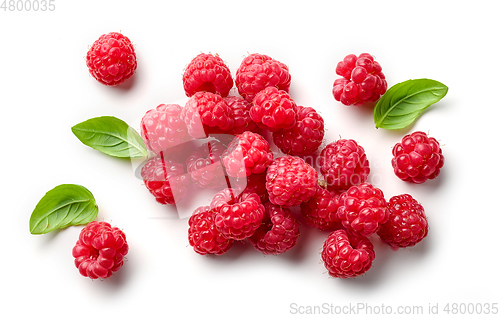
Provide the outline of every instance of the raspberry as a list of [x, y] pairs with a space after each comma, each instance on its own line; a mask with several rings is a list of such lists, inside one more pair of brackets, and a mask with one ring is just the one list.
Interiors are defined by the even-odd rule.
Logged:
[[233, 85], [233, 80], [229, 69], [221, 58], [217, 55], [201, 53], [194, 58], [188, 65], [183, 74], [183, 84], [186, 95], [190, 97], [197, 92], [204, 91], [218, 94], [224, 97], [226, 97]]
[[253, 191], [258, 194], [263, 204], [268, 202], [269, 200], [269, 196], [266, 187], [266, 182], [267, 168], [263, 173], [255, 174], [251, 174], [251, 175], [247, 177], [246, 189], [249, 189]]
[[444, 157], [439, 143], [434, 137], [428, 137], [424, 132], [419, 131], [403, 136], [402, 141], [394, 146], [392, 151], [393, 155], [392, 164], [395, 173], [401, 180], [419, 184], [424, 182], [429, 179], [434, 179], [439, 175], [440, 171], [444, 164]]
[[78, 269], [81, 275], [94, 279], [100, 278], [103, 279], [111, 276], [122, 267], [124, 257], [128, 252], [129, 247], [127, 243], [125, 234], [118, 227], [112, 227], [108, 222], [102, 222], [92, 221], [85, 226], [81, 231], [78, 240], [72, 250], [72, 254], [75, 259], [75, 265]]
[[321, 256], [325, 266], [328, 271], [330, 276], [341, 278], [352, 278], [363, 274], [369, 270], [375, 257], [374, 248], [373, 244], [366, 238], [362, 237], [355, 237], [350, 235], [344, 230], [340, 229], [333, 232], [329, 235], [324, 243]]
[[87, 53], [86, 59], [86, 63], [90, 73], [96, 80], [105, 85], [114, 86], [122, 83], [133, 75], [137, 67], [136, 54], [133, 46], [128, 37], [116, 32], [101, 35], [93, 44]]
[[197, 92], [188, 100], [181, 113], [181, 118], [187, 126], [189, 134], [194, 138], [204, 138], [211, 134], [219, 133], [227, 131], [233, 128], [233, 114], [231, 109], [220, 95], [209, 92]]
[[223, 163], [229, 176], [236, 178], [242, 178], [254, 173], [256, 174], [264, 172], [266, 168], [270, 165], [273, 159], [273, 153], [270, 151], [268, 142], [261, 135], [248, 131], [235, 137], [228, 146], [222, 157]]
[[320, 171], [324, 176], [326, 182], [330, 189], [347, 189], [352, 186], [365, 182], [370, 172], [369, 163], [364, 150], [357, 142], [351, 139], [341, 139], [329, 144], [321, 151], [319, 161], [320, 167]]
[[376, 102], [387, 89], [387, 83], [385, 76], [382, 72], [382, 67], [370, 54], [364, 53], [358, 57], [353, 54], [347, 55], [344, 60], [338, 63], [336, 70], [337, 74], [344, 77], [335, 81], [332, 92], [336, 100], [341, 102], [345, 105], [360, 105], [366, 102], [371, 101]]
[[252, 104], [239, 96], [229, 96], [224, 99], [231, 110], [232, 108], [234, 124], [233, 128], [227, 132], [234, 135], [241, 134], [246, 131], [250, 131], [254, 132], [259, 133], [260, 129], [258, 128], [256, 123], [251, 119], [250, 114], [250, 109]]
[[275, 87], [268, 87], [256, 94], [253, 101], [253, 105], [250, 110], [250, 117], [260, 128], [269, 130], [273, 132], [283, 129], [289, 129], [293, 128], [296, 122], [297, 105], [285, 90], [279, 90]]
[[288, 67], [284, 64], [266, 55], [255, 53], [244, 58], [236, 73], [235, 81], [239, 94], [247, 100], [247, 101], [252, 102], [256, 94], [267, 87], [271, 86], [283, 91], [288, 92], [291, 81]]
[[353, 186], [348, 190], [340, 195], [339, 202], [340, 205], [338, 209], [337, 214], [343, 225], [348, 231], [357, 236], [363, 236], [367, 237], [376, 232], [381, 224], [387, 222], [389, 214], [383, 192], [379, 189], [368, 183], [363, 183], [357, 186]]
[[402, 248], [414, 246], [416, 244], [428, 235], [428, 224], [426, 215], [422, 206], [409, 194], [403, 194], [391, 198], [388, 203], [389, 217], [388, 221], [381, 226], [377, 233], [383, 241], [390, 245], [395, 250]]
[[271, 203], [287, 207], [299, 205], [307, 201], [315, 194], [318, 178], [317, 171], [299, 157], [285, 155], [285, 156], [275, 159], [272, 164], [268, 167], [266, 179], [266, 185], [269, 195], [269, 199]]
[[276, 255], [280, 254], [290, 249], [296, 245], [300, 233], [299, 229], [299, 225], [293, 213], [287, 208], [267, 203], [265, 206], [265, 214], [261, 225], [249, 239], [253, 246], [264, 254], [269, 255], [271, 254]]
[[259, 196], [255, 193], [251, 191], [245, 191], [238, 195], [235, 189], [227, 188], [217, 193], [213, 198], [210, 207], [216, 212], [215, 219], [215, 223], [219, 231], [227, 238], [237, 240], [242, 240], [253, 235], [262, 222], [264, 215], [264, 207], [261, 202]]
[[189, 243], [193, 248], [195, 252], [201, 255], [211, 254], [218, 255], [224, 254], [232, 246], [234, 241], [223, 236], [215, 226], [215, 214], [213, 210], [211, 210], [209, 206], [204, 206], [196, 209], [190, 218], [188, 223], [189, 227], [188, 232], [188, 239]]
[[301, 212], [307, 225], [323, 230], [327, 230], [331, 231], [342, 227], [341, 222], [337, 215], [337, 211], [340, 204], [339, 199], [341, 194], [336, 192], [331, 192], [318, 185], [315, 193], [310, 200], [301, 204]]
[[162, 152], [160, 155], [149, 159], [141, 169], [141, 175], [146, 187], [159, 203], [173, 205], [185, 196], [189, 182], [188, 176], [184, 173], [184, 169], [182, 165], [171, 160], [165, 159]]
[[141, 134], [145, 143], [147, 148], [156, 154], [178, 145], [185, 143], [191, 139], [188, 133], [187, 128], [183, 120], [180, 119], [182, 107], [176, 104], [161, 104], [154, 109], [148, 110], [140, 122]]
[[210, 189], [221, 188], [225, 188], [227, 184], [221, 160], [220, 159], [225, 149], [225, 148], [220, 142], [213, 140], [200, 146], [191, 153], [186, 162], [188, 172], [193, 182], [202, 188]]
[[317, 150], [323, 141], [324, 133], [324, 120], [312, 107], [297, 106], [297, 112], [296, 123], [290, 130], [281, 130], [273, 133], [273, 140], [275, 144], [283, 153], [292, 155], [301, 156], [312, 154]]

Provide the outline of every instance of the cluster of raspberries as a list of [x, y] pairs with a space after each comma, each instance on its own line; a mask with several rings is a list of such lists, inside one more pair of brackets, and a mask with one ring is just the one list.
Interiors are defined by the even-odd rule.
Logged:
[[[299, 222], [331, 233], [324, 243], [321, 256], [330, 276], [345, 278], [359, 276], [370, 268], [375, 255], [370, 236], [376, 234], [394, 249], [413, 246], [426, 237], [428, 230], [427, 218], [422, 206], [408, 194], [398, 195], [386, 201], [381, 190], [366, 181], [370, 173], [369, 161], [362, 146], [352, 139], [340, 139], [320, 148], [324, 141], [324, 119], [311, 107], [297, 105], [289, 93], [291, 79], [288, 66], [266, 55], [255, 53], [244, 58], [233, 79], [229, 68], [218, 55], [201, 53], [186, 66], [182, 79], [185, 92], [189, 98], [183, 107], [176, 104], [162, 104], [146, 113], [141, 122], [141, 134], [147, 147], [155, 155], [142, 166], [141, 174], [146, 186], [160, 204], [175, 204], [183, 198], [191, 184], [207, 189], [218, 190], [209, 205], [197, 208], [189, 219], [188, 240], [196, 253], [218, 255], [226, 253], [236, 241], [247, 240], [258, 250], [265, 254], [282, 254], [295, 246], [300, 235]], [[404, 181], [419, 183], [435, 178], [439, 174], [444, 158], [437, 140], [420, 131], [406, 136], [394, 147], [392, 164], [396, 175]], [[337, 69], [347, 82], [340, 83], [333, 91], [341, 100], [355, 105], [367, 100], [377, 100], [387, 87], [380, 65], [368, 54], [348, 56]], [[317, 168], [308, 163], [305, 156], [318, 153]], [[271, 151], [272, 143], [282, 152], [278, 155]], [[358, 89], [356, 97], [349, 92]], [[238, 94], [232, 94], [234, 84]]]
[[[183, 107], [176, 104], [162, 104], [148, 111], [142, 119], [140, 129], [145, 145], [153, 155], [141, 168], [141, 175], [147, 188], [160, 204], [175, 204], [185, 196], [191, 183], [201, 188], [218, 190], [209, 205], [197, 208], [189, 218], [188, 241], [196, 253], [218, 255], [226, 253], [235, 241], [248, 240], [260, 253], [278, 255], [296, 246], [300, 233], [299, 220], [311, 227], [330, 232], [323, 245], [321, 257], [330, 276], [346, 278], [359, 276], [371, 268], [375, 253], [370, 237], [376, 234], [394, 250], [414, 246], [428, 235], [427, 218], [422, 205], [409, 194], [397, 195], [386, 201], [382, 190], [367, 182], [371, 170], [365, 151], [354, 139], [342, 139], [329, 143], [319, 151], [324, 139], [324, 119], [311, 107], [297, 105], [289, 93], [291, 78], [287, 65], [264, 54], [254, 53], [245, 57], [233, 77], [229, 68], [218, 55], [201, 53], [186, 66], [182, 79], [185, 95], [190, 98]], [[109, 277], [122, 266], [128, 247], [124, 232], [105, 222], [91, 222], [82, 231], [73, 251], [76, 266], [82, 275], [93, 279]], [[335, 80], [332, 92], [335, 99], [345, 105], [358, 105], [376, 101], [387, 91], [387, 83], [380, 64], [368, 53], [358, 55], [350, 54], [337, 64], [336, 73], [342, 77]], [[437, 177], [445, 161], [438, 141], [419, 130], [406, 136], [393, 147], [392, 165], [396, 176], [406, 182], [421, 183]], [[102, 84], [112, 86], [119, 85], [132, 76], [137, 67], [134, 47], [128, 38], [119, 33], [114, 32], [101, 36], [89, 49], [86, 60], [90, 74]], [[311, 166], [304, 157], [319, 152], [317, 167]], [[271, 150], [270, 141], [283, 153], [277, 157]], [[231, 94], [235, 85], [238, 94]]]

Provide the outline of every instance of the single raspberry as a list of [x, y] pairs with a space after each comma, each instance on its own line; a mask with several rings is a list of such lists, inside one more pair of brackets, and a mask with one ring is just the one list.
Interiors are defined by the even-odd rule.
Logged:
[[215, 214], [213, 210], [211, 210], [209, 206], [204, 206], [196, 209], [188, 222], [189, 227], [188, 232], [188, 239], [189, 243], [193, 248], [195, 252], [201, 255], [211, 254], [218, 255], [224, 254], [232, 246], [234, 241], [222, 235], [215, 225]]
[[389, 217], [388, 221], [381, 225], [377, 233], [383, 241], [390, 245], [395, 250], [402, 248], [414, 246], [416, 244], [428, 235], [428, 224], [426, 215], [422, 206], [409, 194], [403, 194], [391, 198], [388, 203]]
[[315, 194], [318, 178], [316, 170], [299, 157], [286, 155], [276, 159], [272, 163], [268, 168], [266, 178], [266, 185], [269, 195], [269, 199], [271, 203], [287, 207], [295, 206], [307, 201]]
[[340, 193], [333, 191], [329, 191], [318, 185], [315, 193], [310, 200], [301, 204], [301, 212], [307, 225], [317, 228], [321, 230], [326, 230], [330, 231], [342, 228], [341, 221], [337, 215], [337, 211], [340, 205], [339, 198], [340, 200]]
[[381, 190], [368, 183], [363, 183], [357, 186], [353, 186], [340, 195], [339, 202], [340, 205], [337, 211], [338, 216], [346, 230], [357, 236], [363, 236], [367, 237], [374, 233], [379, 229], [380, 225], [388, 221], [389, 213], [387, 207], [387, 203]]
[[264, 207], [261, 202], [259, 196], [255, 193], [251, 191], [245, 191], [239, 195], [235, 189], [228, 188], [219, 192], [213, 197], [210, 208], [216, 212], [215, 219], [215, 223], [219, 231], [227, 238], [237, 240], [242, 240], [253, 235], [262, 222], [264, 215]]
[[423, 131], [417, 131], [403, 137], [402, 141], [394, 146], [392, 151], [393, 155], [392, 164], [395, 173], [401, 180], [419, 184], [424, 182], [429, 179], [434, 179], [439, 175], [440, 171], [444, 164], [444, 157], [439, 143], [434, 137], [428, 137]]
[[127, 243], [125, 234], [118, 227], [112, 227], [108, 222], [102, 222], [92, 221], [85, 226], [80, 232], [78, 240], [72, 250], [72, 254], [75, 259], [75, 265], [78, 269], [81, 275], [94, 279], [100, 278], [103, 279], [111, 276], [122, 267], [124, 256], [128, 253], [129, 247]]
[[335, 81], [332, 92], [336, 100], [341, 102], [345, 105], [360, 105], [366, 102], [371, 101], [375, 102], [387, 91], [387, 83], [385, 76], [382, 72], [382, 67], [370, 54], [364, 53], [358, 56], [351, 54], [347, 55], [342, 61], [338, 63], [336, 70], [337, 74], [344, 77]]
[[296, 245], [300, 233], [299, 228], [299, 224], [294, 214], [287, 208], [269, 203], [264, 204], [265, 210], [265, 214], [261, 225], [249, 239], [255, 249], [256, 249], [267, 255], [277, 255], [287, 251]]
[[154, 109], [148, 110], [140, 122], [141, 134], [147, 148], [156, 154], [189, 141], [191, 138], [188, 133], [187, 128], [184, 122], [180, 117], [182, 107], [176, 104], [161, 104]]
[[293, 128], [296, 122], [297, 110], [297, 106], [295, 102], [286, 91], [277, 89], [276, 87], [272, 86], [273, 87], [268, 87], [258, 93], [253, 100], [253, 104], [250, 110], [250, 117], [260, 128], [269, 130], [273, 132], [283, 129], [289, 129]]
[[232, 129], [227, 132], [230, 134], [237, 135], [242, 133], [246, 131], [251, 131], [256, 133], [260, 133], [260, 130], [255, 122], [251, 119], [250, 115], [250, 111], [252, 104], [243, 98], [239, 96], [229, 96], [224, 99], [231, 110], [232, 110], [234, 123]]
[[355, 237], [349, 234], [344, 230], [340, 229], [333, 232], [329, 235], [324, 243], [321, 256], [325, 266], [328, 271], [330, 276], [341, 278], [352, 278], [366, 273], [371, 267], [375, 256], [373, 244], [366, 237]]
[[114, 86], [122, 83], [133, 75], [137, 67], [136, 54], [133, 46], [128, 37], [116, 32], [101, 35], [93, 44], [87, 53], [86, 59], [86, 63], [90, 73], [96, 80], [105, 85]]
[[226, 178], [221, 160], [221, 156], [226, 148], [219, 142], [215, 140], [211, 140], [195, 149], [188, 157], [186, 161], [187, 170], [193, 182], [202, 188], [210, 189], [223, 188], [227, 186]]
[[233, 128], [233, 114], [231, 109], [220, 95], [209, 92], [198, 92], [190, 97], [181, 113], [181, 118], [187, 126], [189, 134], [194, 138], [205, 138], [210, 134], [223, 133]]
[[256, 174], [263, 173], [273, 160], [273, 153], [270, 151], [268, 142], [261, 135], [248, 131], [236, 136], [228, 146], [222, 157], [223, 163], [229, 176], [236, 178], [246, 177], [254, 173]]
[[275, 144], [283, 153], [292, 155], [301, 156], [312, 154], [317, 150], [323, 141], [324, 133], [324, 119], [311, 107], [298, 106], [297, 111], [296, 124], [291, 129], [278, 131], [273, 133], [273, 140]]
[[253, 191], [257, 194], [258, 194], [263, 204], [267, 203], [269, 200], [269, 196], [266, 187], [266, 183], [267, 169], [262, 173], [256, 174], [252, 174], [246, 178], [247, 180], [246, 189], [252, 190]]
[[204, 91], [218, 94], [224, 97], [226, 97], [233, 85], [233, 80], [229, 69], [221, 58], [217, 55], [201, 53], [194, 58], [188, 65], [185, 70], [183, 76], [183, 84], [186, 95], [189, 97], [193, 95], [197, 92]]
[[237, 70], [235, 79], [235, 83], [239, 93], [243, 97], [251, 103], [256, 94], [267, 87], [271, 86], [283, 91], [288, 92], [291, 81], [288, 66], [266, 55], [255, 53], [244, 58], [240, 66]]
[[320, 171], [323, 175], [327, 184], [330, 189], [347, 189], [352, 186], [365, 182], [370, 172], [369, 163], [364, 150], [357, 142], [351, 139], [341, 139], [327, 145], [321, 152], [319, 159]]
[[180, 164], [165, 158], [161, 152], [158, 156], [150, 158], [141, 169], [141, 175], [146, 187], [159, 203], [173, 205], [185, 196], [189, 182], [189, 176], [184, 171], [184, 167]]

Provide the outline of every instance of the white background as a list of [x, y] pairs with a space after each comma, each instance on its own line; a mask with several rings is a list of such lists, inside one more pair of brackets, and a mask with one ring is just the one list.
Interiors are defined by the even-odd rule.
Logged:
[[[2, 251], [0, 266], [2, 296], [0, 312], [16, 316], [51, 317], [169, 316], [286, 317], [308, 306], [355, 306], [359, 303], [374, 307], [391, 306], [394, 314], [399, 306], [423, 306], [425, 317], [429, 306], [438, 304], [441, 313], [447, 303], [500, 303], [498, 264], [498, 129], [498, 33], [500, 26], [493, 1], [456, 2], [452, 1], [308, 1], [304, 2], [254, 1], [237, 4], [233, 1], [54, 1], [54, 12], [13, 12], [0, 10], [0, 94], [2, 138], [1, 154], [2, 180], [1, 237]], [[156, 203], [134, 171], [132, 162], [109, 157], [80, 143], [69, 128], [83, 120], [104, 115], [117, 116], [137, 128], [143, 113], [159, 104], [186, 100], [181, 80], [184, 67], [200, 52], [220, 54], [234, 74], [245, 54], [257, 52], [269, 55], [289, 65], [292, 81], [290, 93], [299, 105], [310, 106], [321, 112], [327, 127], [325, 143], [341, 138], [354, 138], [366, 149], [372, 169], [371, 181], [381, 188], [387, 197], [408, 192], [424, 205], [431, 229], [427, 238], [414, 248], [394, 252], [374, 237], [376, 257], [371, 270], [362, 277], [346, 280], [329, 278], [320, 259], [321, 246], [328, 233], [304, 227], [297, 248], [277, 257], [261, 255], [248, 244], [237, 244], [222, 257], [205, 257], [194, 253], [187, 240], [187, 220], [176, 217], [176, 210]], [[74, 227], [44, 235], [29, 234], [29, 216], [45, 192], [62, 183], [84, 184], [94, 195], [100, 208], [98, 219], [108, 221], [126, 231], [130, 248], [125, 265], [112, 278], [102, 281], [81, 277], [74, 265], [71, 250], [82, 227]], [[371, 110], [343, 106], [331, 95], [336, 63], [348, 54], [372, 53], [382, 66], [390, 87], [403, 80], [428, 77], [448, 85], [448, 96], [430, 108], [412, 126], [401, 131], [375, 130]], [[394, 177], [390, 163], [392, 146], [408, 133], [421, 129], [440, 140], [446, 161], [439, 178], [420, 185], [407, 184]], [[86, 50], [101, 34], [119, 30], [131, 39], [137, 51], [138, 69], [130, 83], [115, 88], [103, 86], [89, 76], [85, 63]], [[364, 317], [365, 310], [353, 316]]]

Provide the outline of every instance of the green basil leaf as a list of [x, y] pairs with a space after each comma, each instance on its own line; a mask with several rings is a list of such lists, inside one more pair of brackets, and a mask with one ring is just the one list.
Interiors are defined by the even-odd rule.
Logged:
[[374, 109], [374, 119], [376, 128], [393, 129], [400, 129], [405, 127], [412, 123], [426, 108], [442, 99], [447, 93], [448, 87], [437, 81], [429, 79], [416, 79], [405, 81], [392, 86], [378, 101]]
[[81, 225], [86, 224], [94, 220], [98, 213], [98, 207], [92, 193], [83, 186], [71, 184], [62, 184], [47, 192], [38, 203], [31, 215], [29, 223], [31, 234], [43, 234], [59, 229], [74, 225]]
[[109, 116], [104, 116], [87, 120], [72, 127], [72, 131], [79, 140], [84, 144], [99, 151], [111, 156], [125, 158], [139, 158], [147, 156], [147, 149], [140, 135], [131, 127], [123, 121], [115, 117]]

